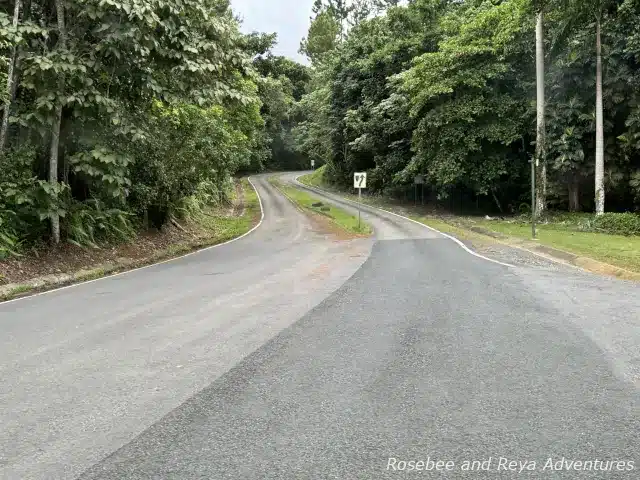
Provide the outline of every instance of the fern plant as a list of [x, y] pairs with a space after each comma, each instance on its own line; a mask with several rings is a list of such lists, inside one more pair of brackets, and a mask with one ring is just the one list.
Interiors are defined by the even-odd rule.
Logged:
[[0, 210], [0, 259], [6, 258], [10, 256], [20, 256], [19, 251], [22, 241], [12, 225], [16, 225], [11, 220], [15, 220], [15, 213], [10, 210]]
[[83, 247], [100, 248], [100, 244], [113, 241], [128, 241], [135, 237], [135, 229], [131, 221], [132, 214], [116, 208], [106, 207], [99, 199], [91, 199], [84, 202], [78, 202], [72, 205], [64, 225], [68, 242], [77, 246]]

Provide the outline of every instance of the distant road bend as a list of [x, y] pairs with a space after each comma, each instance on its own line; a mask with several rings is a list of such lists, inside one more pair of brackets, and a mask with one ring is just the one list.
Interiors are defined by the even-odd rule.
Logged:
[[[638, 285], [571, 270], [507, 266], [470, 254], [452, 240], [412, 221], [363, 206], [362, 217], [376, 228], [375, 239], [336, 239], [296, 209], [261, 175], [252, 178], [264, 206], [263, 224], [241, 240], [153, 267], [0, 306], [3, 336], [0, 340], [0, 479], [382, 479], [414, 474], [446, 478], [640, 478], [640, 298]], [[546, 460], [561, 461], [624, 462], [625, 469], [543, 471]], [[388, 465], [431, 460], [450, 462], [452, 471], [409, 472], [395, 470]], [[492, 471], [463, 471], [463, 461], [490, 459]], [[355, 212], [353, 205], [331, 194], [316, 194]], [[514, 461], [526, 466], [523, 472], [496, 468]], [[281, 175], [292, 184], [300, 172]]]

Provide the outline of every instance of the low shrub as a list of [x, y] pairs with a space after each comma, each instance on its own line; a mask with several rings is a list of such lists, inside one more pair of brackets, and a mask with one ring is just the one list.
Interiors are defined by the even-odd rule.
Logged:
[[[594, 232], [629, 236], [640, 235], [640, 215], [633, 213], [619, 213], [609, 212], [602, 215], [595, 215], [591, 213], [561, 212], [548, 211], [543, 218], [538, 219], [538, 223], [547, 225], [551, 228], [556, 228], [581, 231], [586, 232]], [[520, 215], [512, 220], [518, 223], [530, 223], [530, 215]]]
[[98, 248], [100, 243], [112, 241], [126, 241], [135, 237], [136, 232], [131, 220], [132, 215], [117, 208], [107, 208], [98, 200], [92, 199], [84, 202], [76, 202], [71, 205], [63, 224], [68, 241], [76, 246]]
[[626, 213], [605, 213], [594, 218], [592, 224], [594, 230], [600, 232], [630, 236], [635, 235], [640, 235], [640, 215], [628, 212]]
[[15, 213], [9, 210], [0, 210], [0, 260], [7, 257], [20, 255], [18, 254], [21, 243], [19, 235], [13, 226], [15, 223]]

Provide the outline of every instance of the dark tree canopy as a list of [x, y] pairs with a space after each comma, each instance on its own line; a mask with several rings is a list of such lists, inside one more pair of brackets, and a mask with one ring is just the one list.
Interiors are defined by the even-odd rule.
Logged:
[[[594, 211], [596, 22], [600, 18], [602, 31], [605, 158], [605, 186], [608, 209], [624, 211], [640, 209], [639, 101], [640, 1], [634, 0], [575, 2], [571, 0], [518, 0], [461, 2], [452, 0], [413, 0], [402, 6], [372, 2], [342, 2], [343, 10], [329, 2], [317, 1], [316, 21], [324, 11], [341, 24], [358, 8], [378, 12], [347, 26], [331, 45], [326, 44], [321, 58], [310, 55], [314, 67], [311, 90], [296, 106], [299, 122], [293, 131], [297, 147], [308, 154], [323, 152], [328, 180], [348, 186], [355, 170], [369, 170], [371, 192], [411, 192], [413, 175], [423, 174], [433, 198], [454, 196], [516, 210], [529, 200], [529, 163], [535, 149], [536, 128], [535, 15], [542, 8], [546, 17], [547, 165], [549, 207]], [[308, 40], [316, 33], [311, 27]]]

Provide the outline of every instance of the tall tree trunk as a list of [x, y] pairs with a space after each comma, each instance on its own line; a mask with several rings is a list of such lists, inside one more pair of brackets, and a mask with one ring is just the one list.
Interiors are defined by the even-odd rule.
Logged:
[[[57, 186], [58, 180], [58, 164], [59, 142], [63, 108], [62, 99], [64, 93], [65, 81], [65, 75], [60, 72], [58, 80], [58, 97], [52, 124], [50, 153], [49, 166], [49, 181], [52, 185]], [[64, 7], [63, 0], [56, 0], [57, 23], [59, 36], [58, 43], [58, 50], [66, 50], [66, 31], [64, 17]], [[60, 242], [60, 228], [59, 217], [56, 213], [51, 216], [52, 240], [55, 245]]]
[[15, 101], [15, 100], [20, 72], [21, 63], [22, 57], [21, 58], [22, 48], [19, 46], [16, 51], [16, 59], [14, 64], [13, 75], [13, 80], [11, 85], [11, 89], [10, 96], [11, 102]]
[[597, 18], [596, 47], [597, 62], [596, 81], [596, 142], [595, 165], [595, 202], [596, 214], [600, 215], [604, 213], [605, 196], [604, 185], [604, 142], [603, 119], [603, 104], [602, 81], [602, 66], [601, 43], [601, 19], [599, 15]]
[[537, 116], [536, 149], [535, 156], [537, 177], [536, 188], [536, 215], [540, 216], [546, 211], [546, 192], [547, 188], [546, 159], [546, 139], [545, 116], [545, 95], [544, 54], [544, 41], [543, 24], [544, 16], [542, 11], [537, 13], [536, 32], [536, 75], [537, 97]]
[[[7, 134], [9, 117], [11, 104], [13, 100], [13, 95], [15, 91], [14, 84], [15, 83], [14, 74], [15, 66], [17, 58], [17, 47], [14, 46], [11, 57], [9, 62], [7, 78], [7, 100], [4, 107], [2, 122], [0, 128], [0, 155], [4, 152]], [[17, 29], [20, 12], [21, 0], [16, 0], [15, 2], [13, 19], [12, 24], [13, 28]]]
[[580, 202], [580, 197], [579, 180], [576, 174], [567, 184], [568, 190], [569, 212], [576, 212], [581, 210]]
[[501, 214], [502, 212], [503, 214], [503, 209], [496, 194], [494, 189], [492, 187], [490, 190], [494, 200]]

